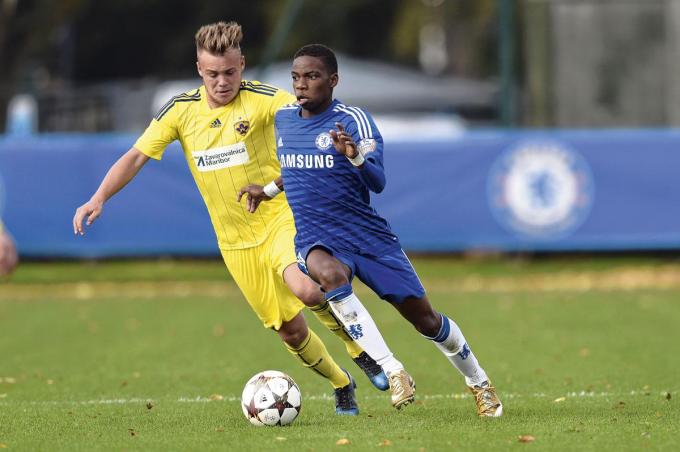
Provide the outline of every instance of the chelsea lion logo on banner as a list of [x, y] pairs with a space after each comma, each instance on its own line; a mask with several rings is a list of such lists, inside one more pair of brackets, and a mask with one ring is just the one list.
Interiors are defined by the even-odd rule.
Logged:
[[239, 133], [242, 137], [246, 135], [248, 131], [250, 126], [249, 121], [245, 120], [240, 120], [235, 123], [234, 122], [234, 127], [235, 131]]
[[505, 151], [492, 166], [488, 183], [488, 192], [490, 207], [496, 218], [502, 225], [511, 231], [536, 238], [551, 239], [560, 238], [572, 232], [584, 222], [590, 211], [594, 196], [594, 184], [590, 169], [586, 161], [579, 153], [554, 140], [522, 142]]
[[329, 149], [332, 145], [333, 144], [331, 135], [327, 132], [322, 132], [316, 137], [315, 141], [316, 147], [320, 150], [325, 150]]

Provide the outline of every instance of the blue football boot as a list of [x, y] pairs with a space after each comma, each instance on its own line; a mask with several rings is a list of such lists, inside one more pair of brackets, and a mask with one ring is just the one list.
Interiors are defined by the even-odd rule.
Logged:
[[389, 382], [387, 377], [380, 365], [364, 351], [357, 357], [352, 359], [362, 371], [363, 371], [374, 386], [381, 391], [385, 391], [389, 389]]
[[344, 387], [335, 389], [334, 391], [336, 407], [336, 414], [341, 415], [346, 415], [355, 416], [359, 414], [359, 410], [355, 393], [356, 384], [353, 378], [344, 368], [343, 370], [347, 375], [350, 381], [348, 385]]

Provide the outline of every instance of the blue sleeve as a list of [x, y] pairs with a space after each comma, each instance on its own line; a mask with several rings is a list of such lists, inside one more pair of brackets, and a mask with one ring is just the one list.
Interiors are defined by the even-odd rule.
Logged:
[[372, 118], [369, 114], [356, 107], [351, 107], [354, 114], [348, 117], [347, 131], [351, 134], [357, 146], [358, 151], [364, 155], [365, 161], [363, 166], [358, 169], [360, 178], [368, 189], [376, 193], [382, 192], [386, 184], [383, 162], [383, 139]]

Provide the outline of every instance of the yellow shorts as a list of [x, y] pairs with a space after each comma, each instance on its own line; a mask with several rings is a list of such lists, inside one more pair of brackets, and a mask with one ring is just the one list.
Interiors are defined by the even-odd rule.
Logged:
[[294, 248], [294, 239], [296, 231], [291, 210], [286, 209], [269, 224], [270, 233], [267, 239], [260, 245], [244, 249], [226, 250], [220, 250], [227, 268], [246, 299], [266, 328], [273, 328], [278, 330], [283, 322], [290, 321], [304, 308], [304, 304], [297, 298], [293, 294], [285, 283], [283, 277], [283, 272], [289, 265], [297, 263]]

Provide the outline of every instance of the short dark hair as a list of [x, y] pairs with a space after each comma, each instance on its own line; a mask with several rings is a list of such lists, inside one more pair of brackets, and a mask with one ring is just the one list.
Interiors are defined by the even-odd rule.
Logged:
[[329, 74], [333, 74], [338, 72], [338, 66], [336, 57], [333, 51], [327, 46], [320, 44], [309, 44], [300, 48], [294, 55], [294, 59], [304, 56], [309, 56], [321, 59], [325, 67]]

